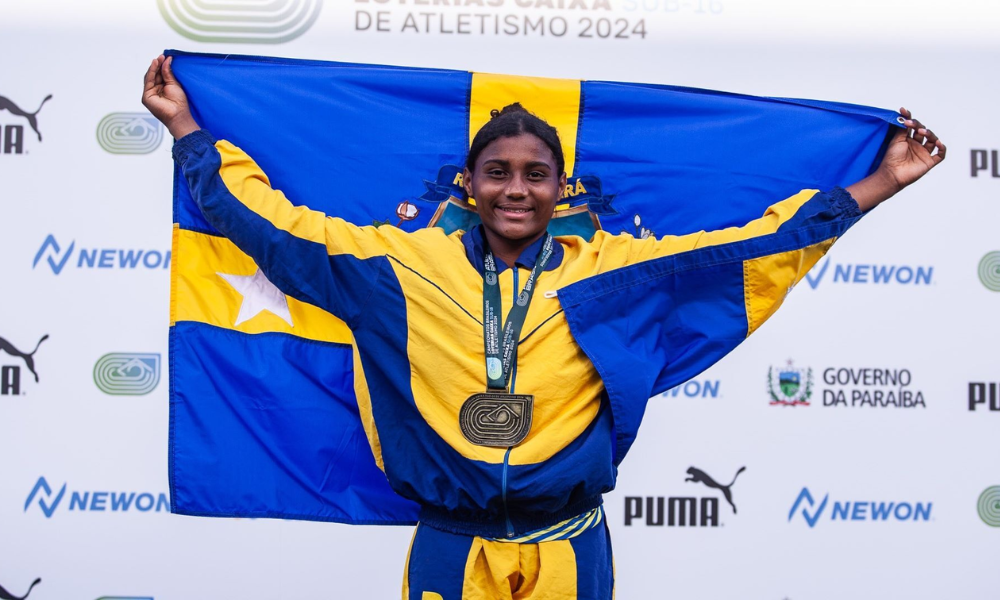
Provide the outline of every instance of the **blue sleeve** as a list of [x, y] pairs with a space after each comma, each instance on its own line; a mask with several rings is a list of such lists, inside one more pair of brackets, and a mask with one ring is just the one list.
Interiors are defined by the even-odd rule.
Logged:
[[699, 374], [729, 353], [777, 310], [792, 287], [862, 215], [857, 204], [847, 191], [837, 188], [829, 193], [805, 191], [769, 208], [766, 216], [744, 227], [694, 235], [711, 243], [689, 243], [690, 249], [658, 255], [653, 243], [641, 261], [597, 275], [560, 290], [558, 295], [574, 337], [600, 373], [614, 408], [621, 460], [634, 438], [648, 399]]

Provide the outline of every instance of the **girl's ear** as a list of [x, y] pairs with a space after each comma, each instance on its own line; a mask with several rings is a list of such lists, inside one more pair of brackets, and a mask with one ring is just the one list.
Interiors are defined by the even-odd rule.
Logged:
[[467, 197], [474, 198], [472, 191], [472, 174], [468, 168], [465, 168], [463, 172], [463, 186], [465, 190]]

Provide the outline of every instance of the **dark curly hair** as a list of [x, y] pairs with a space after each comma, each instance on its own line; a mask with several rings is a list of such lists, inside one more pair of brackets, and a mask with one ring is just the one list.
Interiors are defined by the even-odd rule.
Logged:
[[470, 172], [474, 172], [474, 167], [479, 155], [488, 144], [501, 137], [514, 137], [524, 134], [531, 134], [537, 137], [550, 148], [556, 163], [557, 174], [561, 175], [565, 169], [565, 162], [561, 144], [556, 129], [540, 118], [526, 110], [520, 103], [515, 103], [506, 106], [501, 110], [492, 109], [491, 114], [491, 120], [484, 125], [476, 134], [473, 140], [467, 157], [466, 166]]

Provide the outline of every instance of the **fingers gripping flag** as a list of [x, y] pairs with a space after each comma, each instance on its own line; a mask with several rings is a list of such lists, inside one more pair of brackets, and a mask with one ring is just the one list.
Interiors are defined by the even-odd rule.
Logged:
[[[553, 234], [590, 237], [598, 230], [648, 237], [738, 226], [761, 215], [769, 205], [804, 188], [826, 189], [859, 181], [877, 164], [897, 113], [847, 104], [746, 96], [670, 86], [518, 77], [440, 70], [169, 52], [197, 121], [219, 138], [233, 141], [251, 156], [290, 200], [361, 225], [390, 225], [410, 231], [426, 227], [466, 230], [478, 221], [474, 209], [462, 195], [462, 167], [472, 137], [494, 110], [516, 101], [558, 128], [566, 159], [567, 185], [550, 228]], [[173, 512], [213, 516], [274, 517], [375, 524], [415, 523], [418, 505], [392, 492], [366, 439], [353, 389], [351, 333], [343, 322], [316, 307], [285, 296], [267, 280], [252, 261], [204, 220], [179, 171], [175, 171], [170, 350], [170, 481]], [[670, 383], [660, 375], [650, 390]], [[697, 363], [703, 369], [723, 353]]]

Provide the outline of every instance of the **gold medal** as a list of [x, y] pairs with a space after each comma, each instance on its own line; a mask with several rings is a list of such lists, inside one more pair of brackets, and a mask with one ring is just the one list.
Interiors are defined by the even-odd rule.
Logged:
[[475, 445], [491, 447], [507, 447], [516, 445], [525, 439], [531, 427], [533, 406], [533, 395], [489, 391], [471, 395], [461, 407], [459, 415], [460, 428], [465, 438]]

